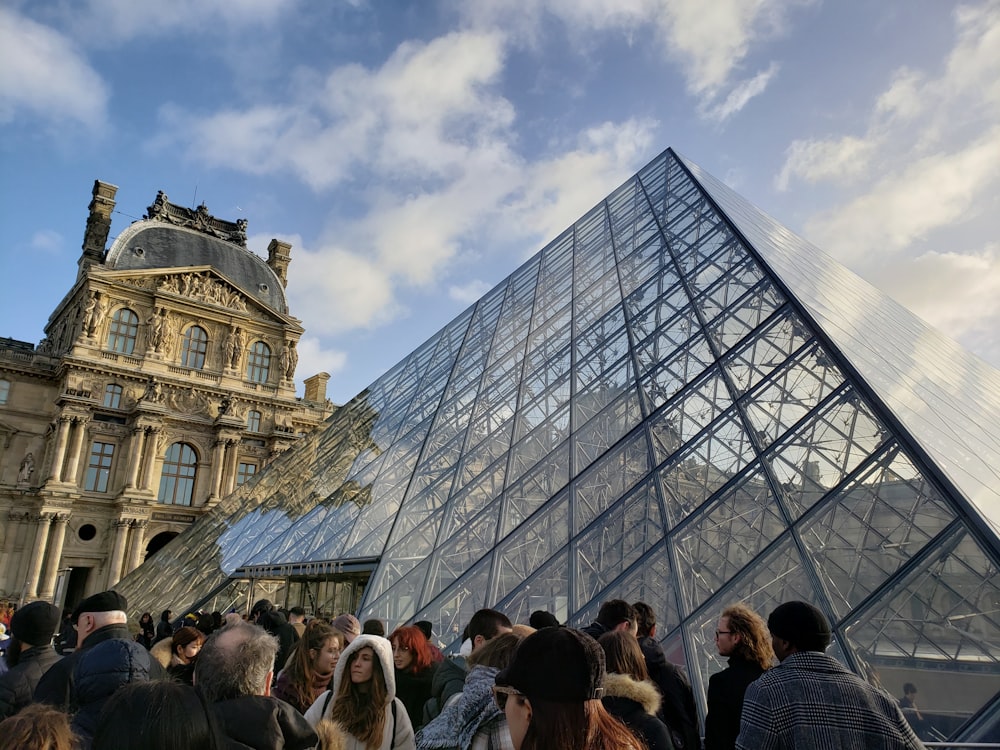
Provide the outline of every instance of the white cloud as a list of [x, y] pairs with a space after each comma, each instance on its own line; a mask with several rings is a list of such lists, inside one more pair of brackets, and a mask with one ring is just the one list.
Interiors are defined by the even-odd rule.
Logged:
[[773, 76], [775, 65], [747, 80], [732, 83], [732, 79], [755, 45], [785, 33], [787, 15], [792, 9], [812, 4], [814, 0], [717, 0], [707, 3], [702, 0], [480, 0], [474, 3], [456, 3], [457, 9], [467, 21], [478, 27], [500, 27], [529, 44], [537, 43], [541, 28], [549, 17], [558, 19], [575, 35], [586, 38], [612, 31], [619, 32], [628, 38], [651, 29], [659, 36], [665, 55], [679, 65], [685, 76], [688, 90], [700, 100], [699, 110], [708, 118], [721, 121], [738, 111], [754, 96], [762, 92]]
[[64, 248], [65, 244], [65, 238], [59, 233], [53, 230], [38, 230], [32, 237], [30, 241], [30, 247], [32, 252], [40, 252], [49, 255], [56, 256], [60, 254]]
[[874, 139], [867, 139], [848, 136], [839, 138], [819, 141], [803, 140], [794, 141], [786, 151], [786, 160], [775, 182], [776, 187], [782, 191], [787, 190], [794, 179], [800, 179], [810, 183], [825, 181], [847, 182], [867, 173], [869, 165], [878, 145]]
[[478, 279], [474, 279], [461, 286], [457, 285], [450, 286], [448, 290], [449, 298], [466, 305], [474, 303], [493, 287], [491, 285]]
[[315, 374], [323, 372], [333, 375], [342, 370], [346, 364], [347, 356], [344, 351], [324, 349], [322, 341], [317, 337], [305, 335], [300, 340], [296, 348], [299, 355], [298, 365], [296, 369], [296, 382], [301, 383], [307, 378]]
[[0, 122], [8, 122], [29, 115], [54, 123], [75, 121], [95, 131], [104, 124], [107, 114], [108, 87], [71, 40], [54, 30], [7, 9], [0, 8], [0, 47], [3, 51], [3, 63], [0, 67]]

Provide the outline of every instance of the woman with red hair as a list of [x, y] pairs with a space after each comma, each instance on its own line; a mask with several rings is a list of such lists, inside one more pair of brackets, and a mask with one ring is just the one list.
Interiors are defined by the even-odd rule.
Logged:
[[423, 725], [423, 705], [431, 696], [431, 688], [433, 676], [436, 669], [429, 641], [422, 631], [416, 626], [402, 626], [391, 632], [389, 639], [392, 646], [397, 697], [402, 701], [415, 731]]

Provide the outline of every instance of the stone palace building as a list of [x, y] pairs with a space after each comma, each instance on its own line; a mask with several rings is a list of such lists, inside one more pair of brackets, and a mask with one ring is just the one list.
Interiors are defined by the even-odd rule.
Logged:
[[16, 601], [46, 599], [67, 606], [116, 582], [327, 418], [335, 408], [326, 398], [326, 372], [305, 379], [305, 398], [296, 398], [294, 379], [302, 323], [289, 313], [285, 293], [291, 246], [274, 238], [265, 261], [246, 248], [246, 219], [232, 223], [211, 216], [203, 203], [195, 210], [173, 205], [161, 191], [143, 219], [130, 225], [107, 247], [117, 187], [95, 181], [76, 282], [50, 316], [39, 345], [0, 338], [0, 596]]

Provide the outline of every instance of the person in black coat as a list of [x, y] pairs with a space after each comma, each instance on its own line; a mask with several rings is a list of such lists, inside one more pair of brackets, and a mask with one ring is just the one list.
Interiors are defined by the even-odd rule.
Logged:
[[710, 677], [707, 695], [707, 710], [705, 733], [705, 750], [734, 750], [739, 731], [746, 688], [772, 666], [774, 658], [770, 634], [766, 624], [760, 616], [744, 604], [737, 604], [726, 608], [720, 617], [715, 634], [716, 647], [720, 655], [728, 657], [728, 667]]
[[644, 658], [634, 635], [626, 631], [604, 633], [598, 640], [605, 654], [607, 673], [604, 680], [604, 692], [602, 702], [607, 712], [621, 721], [652, 750], [676, 750], [667, 727], [656, 715], [661, 702], [661, 697], [656, 687], [648, 678]]
[[697, 750], [702, 746], [698, 718], [691, 685], [687, 677], [679, 667], [669, 662], [662, 648], [656, 640], [656, 617], [651, 607], [643, 602], [636, 602], [634, 606], [638, 620], [638, 642], [644, 657], [650, 680], [657, 686], [662, 699], [657, 715], [667, 726], [670, 731], [676, 750]]
[[269, 600], [263, 599], [255, 603], [251, 611], [251, 620], [279, 640], [279, 648], [275, 663], [275, 671], [280, 672], [284, 667], [287, 660], [299, 638], [298, 634], [282, 613], [277, 610]]
[[160, 621], [156, 624], [154, 643], [173, 637], [173, 628], [171, 623], [172, 613], [170, 610], [164, 610], [161, 614]]
[[43, 674], [60, 658], [51, 644], [52, 637], [60, 622], [60, 609], [46, 602], [37, 601], [28, 604], [16, 611], [11, 621], [11, 636], [8, 644], [7, 655], [8, 671], [0, 675], [0, 720], [13, 715], [32, 702], [32, 695]]

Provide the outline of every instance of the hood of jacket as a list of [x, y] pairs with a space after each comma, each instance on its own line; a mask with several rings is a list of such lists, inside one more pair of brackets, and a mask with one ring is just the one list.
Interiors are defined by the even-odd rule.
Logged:
[[339, 688], [343, 675], [352, 654], [366, 647], [371, 648], [375, 656], [380, 663], [388, 694], [386, 706], [396, 697], [396, 685], [391, 643], [385, 638], [378, 636], [363, 634], [356, 637], [343, 651], [338, 661], [334, 675], [334, 692]]
[[661, 696], [655, 685], [649, 681], [639, 681], [629, 676], [615, 673], [606, 673], [604, 684], [604, 697], [612, 697], [625, 698], [639, 703], [647, 714], [656, 715], [661, 702]]

